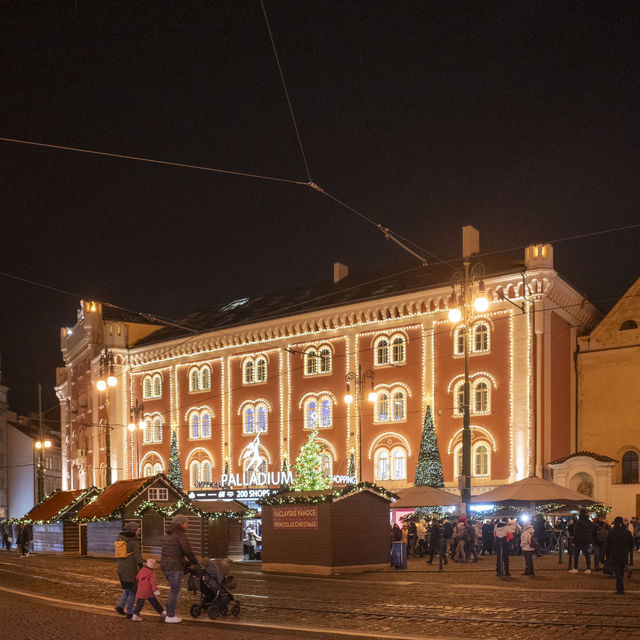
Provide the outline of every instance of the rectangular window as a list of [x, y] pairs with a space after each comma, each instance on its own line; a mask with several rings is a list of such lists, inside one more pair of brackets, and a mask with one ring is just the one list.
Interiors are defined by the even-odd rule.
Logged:
[[167, 488], [150, 488], [148, 491], [148, 500], [153, 501], [168, 501], [169, 497]]

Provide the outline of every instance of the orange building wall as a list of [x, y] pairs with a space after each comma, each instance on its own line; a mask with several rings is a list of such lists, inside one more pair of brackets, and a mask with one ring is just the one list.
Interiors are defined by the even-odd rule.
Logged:
[[551, 318], [552, 353], [551, 360], [551, 431], [552, 435], [550, 460], [543, 460], [546, 463], [571, 454], [571, 432], [572, 428], [571, 419], [572, 390], [571, 385], [571, 370], [573, 366], [571, 338], [571, 330], [569, 324], [556, 313], [552, 311]]

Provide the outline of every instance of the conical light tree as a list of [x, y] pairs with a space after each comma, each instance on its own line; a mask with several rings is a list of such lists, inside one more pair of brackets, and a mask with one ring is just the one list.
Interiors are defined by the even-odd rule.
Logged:
[[348, 470], [347, 474], [349, 478], [355, 478], [356, 473], [355, 470], [355, 464], [354, 455], [352, 452], [350, 455], [349, 461]]
[[176, 432], [173, 429], [171, 433], [170, 452], [167, 478], [179, 489], [183, 489], [181, 466], [180, 463], [178, 449]]
[[325, 474], [322, 463], [322, 446], [317, 441], [318, 431], [316, 426], [309, 434], [307, 442], [303, 446], [295, 463], [292, 467], [293, 475], [292, 489], [295, 491], [310, 491], [328, 489], [332, 487], [332, 479]]
[[415, 485], [424, 485], [436, 488], [444, 487], [442, 466], [432, 414], [430, 406], [427, 405], [416, 470], [415, 479]]
[[288, 483], [286, 479], [288, 472], [288, 470], [287, 461], [285, 457], [283, 460], [280, 486], [283, 488], [288, 488]]

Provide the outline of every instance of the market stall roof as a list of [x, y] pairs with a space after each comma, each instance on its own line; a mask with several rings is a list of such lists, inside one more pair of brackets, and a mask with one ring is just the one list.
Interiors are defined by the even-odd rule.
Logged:
[[193, 501], [193, 504], [200, 510], [204, 512], [215, 513], [243, 514], [251, 510], [248, 506], [241, 502], [234, 500], [230, 501]]
[[441, 489], [431, 487], [423, 485], [417, 485], [409, 488], [396, 491], [399, 498], [391, 505], [393, 509], [402, 508], [434, 507], [439, 506], [448, 506], [460, 504], [461, 500], [460, 496]]
[[472, 503], [511, 504], [517, 506], [530, 506], [533, 502], [537, 505], [553, 503], [575, 505], [588, 505], [595, 504], [599, 502], [587, 496], [573, 490], [535, 476], [531, 476], [515, 482], [502, 486], [495, 489], [472, 497]]
[[86, 489], [67, 491], [58, 490], [46, 498], [23, 517], [24, 520], [45, 524], [50, 524], [63, 518], [64, 514], [70, 511], [80, 503], [86, 499], [90, 499], [93, 495], [97, 495], [101, 490], [93, 486]]
[[291, 491], [279, 492], [273, 495], [265, 497], [258, 501], [261, 504], [281, 504], [286, 503], [309, 502], [338, 501], [364, 491], [371, 493], [386, 500], [391, 501], [397, 498], [397, 495], [387, 490], [383, 487], [367, 482], [361, 482], [356, 485], [339, 488], [311, 491]]

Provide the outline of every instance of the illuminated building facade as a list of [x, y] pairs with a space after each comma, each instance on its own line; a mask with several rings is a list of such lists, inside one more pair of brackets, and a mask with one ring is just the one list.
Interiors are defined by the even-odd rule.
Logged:
[[[394, 490], [413, 484], [426, 405], [433, 410], [446, 487], [455, 488], [460, 473], [464, 358], [464, 333], [446, 317], [451, 300], [451, 265], [441, 264], [402, 271], [348, 276], [343, 265], [335, 265], [334, 282], [256, 299], [239, 299], [219, 308], [189, 315], [179, 323], [186, 328], [156, 327], [113, 317], [97, 303], [83, 303], [76, 326], [62, 330], [61, 344], [66, 366], [58, 371], [58, 394], [62, 409], [64, 459], [67, 489], [104, 484], [106, 460], [104, 446], [105, 405], [94, 388], [99, 354], [105, 346], [113, 352], [118, 385], [110, 391], [111, 456], [114, 480], [168, 471], [171, 429], [177, 434], [185, 490], [200, 491], [232, 479], [236, 488], [249, 490], [244, 477], [250, 446], [258, 446], [265, 487], [295, 460], [312, 426], [318, 427], [326, 471], [343, 482], [353, 458], [356, 475]], [[490, 309], [473, 317], [470, 333], [471, 430], [473, 493], [538, 472], [541, 476], [546, 463], [575, 451], [574, 354], [578, 336], [596, 324], [599, 313], [554, 270], [551, 245], [533, 245], [520, 256], [489, 256], [484, 283]], [[345, 404], [346, 375], [355, 372], [372, 372], [358, 402]], [[128, 431], [130, 409], [137, 401], [144, 406], [145, 430]], [[371, 384], [378, 396], [374, 403], [367, 399]]]

